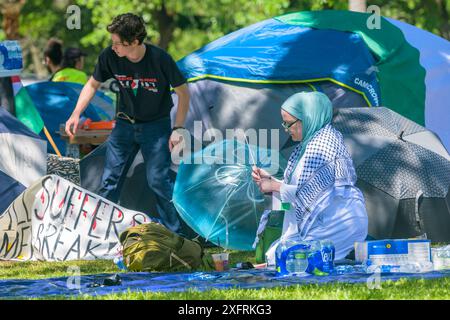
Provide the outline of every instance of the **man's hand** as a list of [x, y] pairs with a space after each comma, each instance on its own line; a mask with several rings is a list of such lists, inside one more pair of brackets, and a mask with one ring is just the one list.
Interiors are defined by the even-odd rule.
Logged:
[[79, 123], [80, 119], [80, 116], [87, 107], [92, 98], [94, 97], [96, 92], [100, 87], [101, 83], [96, 80], [91, 76], [87, 83], [86, 83], [81, 91], [75, 108], [70, 118], [66, 121], [65, 131], [70, 138], [71, 138], [75, 135], [78, 128]]
[[176, 132], [181, 129], [176, 130], [172, 131], [172, 133], [169, 139], [169, 149], [171, 153], [173, 149], [176, 145], [178, 145], [182, 140], [183, 142], [183, 136], [180, 132]]
[[65, 127], [65, 131], [70, 138], [72, 138], [76, 133], [79, 123], [80, 117], [77, 113], [73, 113], [69, 119], [67, 121]]

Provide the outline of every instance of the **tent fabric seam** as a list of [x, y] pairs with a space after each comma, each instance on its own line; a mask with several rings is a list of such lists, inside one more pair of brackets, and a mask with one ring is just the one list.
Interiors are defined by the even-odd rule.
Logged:
[[368, 106], [372, 108], [372, 105], [365, 94], [365, 93], [335, 79], [329, 77], [321, 78], [317, 78], [301, 80], [254, 80], [238, 78], [217, 76], [210, 74], [205, 74], [200, 76], [190, 78], [186, 81], [191, 82], [195, 82], [199, 80], [207, 79], [211, 79], [226, 80], [236, 82], [256, 83], [273, 84], [286, 84], [305, 83], [311, 87], [314, 91], [318, 91], [313, 86], [308, 83], [309, 82], [330, 81], [355, 92], [362, 95]]

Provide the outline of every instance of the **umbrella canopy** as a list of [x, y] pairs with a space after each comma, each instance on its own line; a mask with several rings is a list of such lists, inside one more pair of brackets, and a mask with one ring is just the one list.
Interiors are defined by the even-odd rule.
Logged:
[[357, 185], [364, 192], [369, 219], [369, 234], [376, 238], [405, 238], [414, 237], [425, 233], [432, 241], [450, 241], [450, 156], [435, 134], [389, 109], [381, 108], [357, 108], [336, 110], [333, 124], [344, 136], [344, 140], [353, 158], [358, 178]]
[[173, 201], [176, 208], [185, 222], [196, 232], [207, 240], [228, 249], [251, 250], [259, 221], [264, 210], [265, 203], [263, 195], [251, 178], [252, 167], [253, 163], [273, 173], [282, 173], [286, 162], [276, 151], [261, 148], [234, 140], [223, 140], [208, 146], [204, 149], [193, 154], [190, 164], [183, 162], [179, 165], [173, 196]]

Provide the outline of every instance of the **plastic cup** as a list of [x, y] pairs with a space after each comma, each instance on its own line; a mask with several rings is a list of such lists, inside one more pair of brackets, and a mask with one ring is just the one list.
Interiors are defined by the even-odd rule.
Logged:
[[216, 271], [227, 271], [229, 268], [229, 253], [221, 253], [217, 254], [212, 254], [212, 259], [213, 259]]

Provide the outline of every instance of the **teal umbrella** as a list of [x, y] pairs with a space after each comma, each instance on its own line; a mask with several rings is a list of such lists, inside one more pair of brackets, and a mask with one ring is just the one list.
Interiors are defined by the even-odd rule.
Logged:
[[283, 172], [286, 162], [277, 151], [261, 148], [234, 140], [223, 140], [193, 154], [189, 159], [191, 163], [184, 161], [180, 163], [174, 189], [173, 200], [175, 206], [183, 220], [195, 231], [204, 238], [219, 246], [229, 249], [242, 250], [252, 250], [258, 224], [265, 207], [265, 198], [251, 178], [252, 166], [255, 165], [275, 174]]

